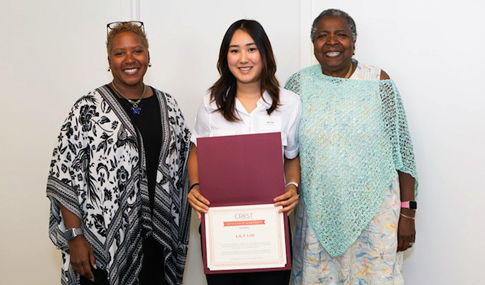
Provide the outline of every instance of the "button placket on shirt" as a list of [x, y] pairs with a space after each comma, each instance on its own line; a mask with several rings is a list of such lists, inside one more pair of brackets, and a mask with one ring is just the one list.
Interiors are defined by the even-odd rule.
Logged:
[[239, 100], [236, 101], [236, 108], [239, 114], [243, 124], [243, 129], [241, 133], [245, 133], [248, 134], [253, 133], [257, 133], [259, 129], [258, 128], [256, 124], [257, 124], [257, 119], [261, 112], [266, 112], [267, 107], [263, 101], [262, 97], [257, 103], [257, 107], [250, 113], [247, 112], [247, 111]]

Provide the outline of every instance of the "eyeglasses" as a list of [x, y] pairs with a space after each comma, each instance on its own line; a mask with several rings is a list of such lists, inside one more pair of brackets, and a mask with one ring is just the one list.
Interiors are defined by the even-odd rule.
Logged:
[[112, 22], [107, 24], [107, 33], [108, 35], [110, 31], [119, 26], [124, 24], [129, 23], [138, 27], [140, 27], [145, 33], [144, 24], [142, 21], [119, 21], [117, 22]]

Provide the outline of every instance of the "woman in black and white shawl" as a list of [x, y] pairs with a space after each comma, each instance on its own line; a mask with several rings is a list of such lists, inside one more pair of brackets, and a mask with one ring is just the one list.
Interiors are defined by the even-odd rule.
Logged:
[[143, 83], [143, 78], [150, 64], [148, 45], [142, 22], [117, 22], [108, 24], [108, 59], [113, 78], [111, 83], [95, 89], [76, 101], [61, 128], [51, 163], [47, 186], [47, 195], [51, 202], [49, 235], [54, 244], [63, 252], [61, 284], [181, 284], [189, 237], [190, 207], [187, 202], [187, 185], [186, 164], [190, 141], [190, 133], [185, 124], [184, 119], [173, 97]]

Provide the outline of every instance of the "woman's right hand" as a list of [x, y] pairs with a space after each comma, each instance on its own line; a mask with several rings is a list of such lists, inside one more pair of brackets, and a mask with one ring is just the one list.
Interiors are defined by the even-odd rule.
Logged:
[[187, 196], [188, 198], [189, 203], [191, 206], [196, 212], [200, 220], [201, 216], [201, 213], [207, 213], [209, 208], [210, 203], [202, 194], [201, 196], [200, 192], [197, 185], [196, 187], [192, 188], [192, 189]]
[[94, 252], [91, 246], [88, 242], [83, 235], [80, 235], [69, 241], [70, 258], [70, 262], [73, 270], [82, 276], [94, 282], [94, 276], [91, 269], [92, 268], [96, 269], [96, 265], [95, 261]]

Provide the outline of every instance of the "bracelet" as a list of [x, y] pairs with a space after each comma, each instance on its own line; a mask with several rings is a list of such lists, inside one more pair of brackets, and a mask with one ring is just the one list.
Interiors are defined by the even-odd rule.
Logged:
[[193, 189], [194, 187], [199, 185], [199, 183], [195, 183], [191, 185], [189, 189], [189, 191]]
[[298, 183], [294, 182], [288, 182], [285, 186], [285, 188], [289, 186], [290, 185], [294, 185], [298, 191], [299, 186]]
[[410, 219], [415, 220], [415, 217], [408, 216], [403, 214], [404, 213], [400, 213], [400, 215], [406, 218]]

